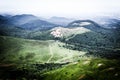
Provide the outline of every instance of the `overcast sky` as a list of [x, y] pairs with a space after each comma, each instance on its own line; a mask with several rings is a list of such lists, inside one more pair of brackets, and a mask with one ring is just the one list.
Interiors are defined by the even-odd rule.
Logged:
[[49, 16], [61, 16], [66, 17], [64, 16], [69, 17], [77, 17], [83, 15], [83, 16], [90, 15], [104, 14], [119, 13], [120, 9], [120, 0], [0, 0], [0, 13], [6, 13], [23, 14], [33, 14], [46, 17]]

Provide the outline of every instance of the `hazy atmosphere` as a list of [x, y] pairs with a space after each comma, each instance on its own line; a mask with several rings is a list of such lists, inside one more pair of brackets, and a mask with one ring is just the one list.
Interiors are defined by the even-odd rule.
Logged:
[[19, 14], [32, 14], [41, 16], [46, 17], [56, 16], [67, 17], [75, 17], [84, 16], [95, 15], [93, 16], [98, 15], [107, 15], [116, 14], [116, 13], [118, 14], [120, 10], [120, 4], [119, 6], [120, 0], [0, 0], [0, 13], [4, 13]]
[[0, 0], [0, 80], [120, 80], [120, 0]]

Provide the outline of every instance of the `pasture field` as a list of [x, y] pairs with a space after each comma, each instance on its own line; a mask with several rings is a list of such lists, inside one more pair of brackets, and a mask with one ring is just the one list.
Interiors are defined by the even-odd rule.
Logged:
[[119, 60], [111, 59], [111, 60], [103, 58], [96, 57], [90, 56], [86, 56], [84, 55], [88, 52], [73, 50], [68, 49], [62, 46], [67, 44], [58, 41], [50, 40], [33, 40], [17, 38], [10, 37], [4, 36], [0, 36], [0, 43], [1, 41], [0, 48], [0, 79], [3, 80], [3, 79], [6, 80], [6, 79], [11, 80], [15, 79], [20, 80], [34, 80], [32, 79], [41, 80], [120, 80], [120, 62]]
[[58, 68], [60, 69], [50, 71], [43, 74], [42, 76], [43, 78], [41, 79], [46, 80], [120, 80], [120, 61], [115, 60], [111, 60], [100, 58], [89, 58], [87, 59], [86, 57], [86, 59], [78, 61], [77, 63], [70, 63], [69, 65], [62, 67], [64, 68]]
[[67, 49], [61, 46], [66, 45], [63, 43], [58, 41], [50, 40], [43, 41], [41, 40], [32, 40], [16, 38], [1, 36], [0, 39], [1, 45], [0, 43], [1, 53], [0, 62], [3, 63], [9, 63], [7, 62], [16, 63], [52, 63], [50, 62], [55, 63], [68, 62], [77, 61], [78, 57], [85, 54], [87, 52], [78, 51]]

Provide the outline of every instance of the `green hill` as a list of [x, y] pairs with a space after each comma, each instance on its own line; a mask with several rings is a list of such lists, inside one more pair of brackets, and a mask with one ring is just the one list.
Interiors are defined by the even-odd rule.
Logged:
[[81, 60], [77, 63], [72, 63], [62, 68], [55, 70], [47, 72], [43, 74], [41, 79], [46, 80], [120, 80], [120, 68], [119, 61], [115, 60], [110, 60], [98, 58], [94, 59], [96, 58], [90, 58], [82, 60]]
[[[9, 62], [16, 63], [33, 63], [37, 62], [39, 63], [56, 62], [69, 62], [77, 60], [77, 58], [75, 58], [83, 55], [87, 52], [80, 51], [70, 50], [63, 47], [62, 46], [66, 44], [63, 43], [58, 41], [50, 40], [43, 41], [41, 40], [32, 40], [16, 38], [1, 36], [0, 37], [0, 43], [1, 41], [0, 47], [1, 53], [0, 62], [3, 63]], [[48, 59], [52, 56], [53, 56], [50, 60]]]
[[120, 76], [120, 68], [119, 61], [114, 59], [110, 60], [102, 58], [98, 58], [93, 56], [86, 56], [86, 53], [88, 52], [83, 51], [71, 50], [63, 47], [64, 43], [58, 41], [50, 40], [43, 40], [45, 41], [39, 40], [33, 40], [16, 38], [3, 36], [0, 36], [0, 43], [1, 41], [0, 48], [0, 79], [15, 79], [22, 80], [20, 79], [26, 80], [30, 79], [45, 80], [87, 80], [106, 80], [104, 79], [111, 80], [118, 80], [120, 79], [119, 74]]
[[[68, 26], [64, 27], [56, 27], [52, 29], [48, 30], [42, 31], [36, 29], [32, 31], [26, 30], [23, 29], [18, 27], [6, 25], [1, 26], [1, 35], [7, 35], [5, 36], [0, 36], [0, 79], [4, 79], [4, 80], [8, 79], [29, 80], [35, 80], [33, 79], [40, 80], [118, 80], [120, 79], [119, 74], [120, 76], [120, 60], [119, 62], [120, 56], [120, 48], [119, 33], [119, 29], [115, 30], [105, 29], [101, 27], [96, 23], [92, 21], [88, 20], [79, 20], [77, 21], [71, 22]], [[21, 38], [14, 38], [16, 37], [23, 37]], [[28, 38], [26, 39], [21, 39], [23, 38]]]

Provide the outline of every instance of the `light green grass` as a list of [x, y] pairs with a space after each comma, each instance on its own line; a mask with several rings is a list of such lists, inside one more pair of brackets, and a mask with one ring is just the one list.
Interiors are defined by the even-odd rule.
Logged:
[[91, 58], [89, 59], [90, 58], [82, 60], [77, 63], [72, 63], [62, 68], [48, 72], [45, 73], [41, 76], [43, 76], [43, 80], [120, 80], [120, 68], [119, 61], [114, 60], [110, 60], [98, 58], [94, 59], [96, 58]]
[[72, 62], [77, 61], [80, 57], [78, 56], [83, 55], [87, 52], [79, 51], [78, 51], [67, 49], [61, 46], [65, 45], [65, 44], [57, 41], [55, 42], [52, 44], [50, 45], [52, 46], [53, 58], [52, 57], [51, 62], [59, 63], [64, 62]]
[[[60, 68], [46, 72], [42, 73], [42, 74], [34, 72], [34, 70], [33, 69], [33, 73], [36, 77], [37, 75], [38, 80], [77, 80], [120, 80], [120, 62], [116, 60], [109, 60], [100, 58], [96, 58], [92, 56], [88, 57], [83, 55], [87, 52], [85, 52], [72, 50], [67, 49], [61, 46], [66, 45], [63, 43], [58, 41], [50, 40], [43, 41], [37, 40], [32, 40], [16, 38], [10, 37], [0, 36], [0, 43], [1, 41], [0, 48], [1, 51], [0, 56], [0, 62], [1, 66], [6, 67], [5, 65], [7, 64], [8, 68], [10, 67], [11, 63], [17, 63], [17, 68], [18, 68], [22, 67], [19, 65], [18, 67], [18, 64], [24, 65], [34, 63], [32, 64], [38, 63], [36, 64], [43, 63], [47, 63], [45, 62], [53, 63], [51, 62], [58, 63], [62, 63], [71, 62], [71, 63]], [[29, 70], [30, 67], [31, 69], [31, 66], [27, 65], [29, 66], [27, 70]], [[31, 76], [26, 74], [26, 76], [27, 76], [31, 77]], [[32, 71], [30, 68], [30, 72], [32, 73]], [[51, 59], [51, 55], [53, 55], [52, 57]], [[28, 77], [24, 77], [26, 78]], [[51, 61], [48, 61], [49, 60]], [[14, 64], [13, 65], [14, 67]], [[4, 73], [4, 70], [3, 71]]]
[[[65, 45], [64, 43], [52, 40], [48, 40], [44, 41], [40, 40], [32, 40], [16, 38], [1, 36], [0, 39], [1, 44], [0, 45], [2, 51], [0, 59], [1, 59], [1, 64], [3, 61], [3, 63], [7, 62], [10, 63], [8, 62], [17, 63], [44, 63], [48, 62], [49, 58], [52, 56], [52, 57], [49, 62], [52, 63], [50, 62], [58, 63], [65, 62], [63, 63], [67, 62], [71, 62], [76, 61], [78, 60], [80, 55], [84, 55], [86, 52], [71, 50], [67, 49], [61, 46]], [[53, 56], [51, 55], [52, 52]], [[51, 48], [51, 52], [50, 50]]]
[[14, 62], [18, 62], [22, 63], [23, 62], [28, 62], [26, 63], [31, 62], [46, 62], [47, 60], [50, 56], [48, 47], [49, 43], [48, 41], [41, 41], [29, 40], [17, 38], [5, 37], [0, 37], [0, 39], [2, 43], [1, 45], [0, 45], [3, 50], [1, 54], [3, 55], [1, 56], [4, 56], [3, 62], [10, 62], [8, 61]]

